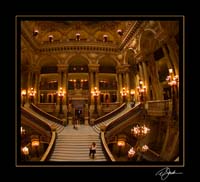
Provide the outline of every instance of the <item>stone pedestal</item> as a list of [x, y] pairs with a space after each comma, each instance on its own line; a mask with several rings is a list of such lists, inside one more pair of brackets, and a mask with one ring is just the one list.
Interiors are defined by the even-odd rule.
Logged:
[[107, 131], [106, 130], [106, 126], [105, 125], [101, 125], [103, 126], [100, 126], [100, 130], [103, 132]]
[[72, 123], [73, 117], [69, 116], [71, 117], [68, 117], [68, 124], [71, 125], [72, 125], [73, 121]]
[[85, 120], [84, 124], [87, 125], [89, 124], [89, 117], [86, 117], [84, 118]]
[[93, 125], [95, 120], [93, 117], [90, 121], [90, 124]]

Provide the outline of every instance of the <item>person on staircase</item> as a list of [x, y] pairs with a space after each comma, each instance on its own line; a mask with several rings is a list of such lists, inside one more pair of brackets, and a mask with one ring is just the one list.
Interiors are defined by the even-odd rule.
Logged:
[[77, 129], [78, 129], [79, 120], [77, 119], [75, 119], [74, 122], [74, 127], [72, 128]]
[[90, 157], [92, 155], [93, 160], [95, 158], [96, 150], [96, 144], [97, 143], [93, 142], [92, 143], [89, 147], [90, 150], [89, 155]]

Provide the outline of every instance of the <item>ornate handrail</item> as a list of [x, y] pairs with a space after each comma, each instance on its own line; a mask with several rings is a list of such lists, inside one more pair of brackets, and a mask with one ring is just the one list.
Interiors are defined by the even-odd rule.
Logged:
[[55, 143], [56, 137], [56, 131], [52, 131], [52, 134], [50, 142], [45, 152], [41, 158], [40, 161], [46, 161], [51, 153], [52, 150]]
[[33, 122], [34, 122], [43, 128], [48, 131], [51, 131], [51, 126], [47, 123], [46, 122], [41, 120], [33, 115], [29, 112], [27, 111], [22, 107], [21, 108], [21, 114], [22, 114], [28, 118]]
[[111, 161], [116, 161], [114, 157], [110, 151], [110, 150], [105, 139], [105, 132], [103, 131], [101, 131], [101, 139], [104, 149], [106, 152], [106, 153]]
[[152, 116], [166, 116], [170, 114], [171, 112], [172, 105], [172, 101], [170, 99], [168, 100], [159, 100], [147, 101], [146, 105], [147, 115]]
[[60, 119], [42, 110], [35, 105], [34, 104], [30, 104], [30, 108], [32, 109], [39, 114], [52, 121], [62, 125], [66, 126], [67, 123]]
[[142, 104], [140, 103], [131, 109], [126, 113], [120, 117], [114, 120], [106, 125], [106, 131], [110, 130], [115, 127], [117, 126], [115, 125], [121, 124], [122, 121], [124, 121], [133, 116], [133, 115], [138, 113], [138, 111], [141, 111], [141, 106]]
[[38, 118], [37, 118], [27, 111], [22, 107], [21, 108], [21, 113], [28, 117], [32, 122], [34, 122], [43, 128], [48, 131], [51, 131], [51, 139], [47, 148], [40, 160], [40, 161], [44, 161], [47, 160], [47, 159], [52, 151], [53, 147], [55, 143], [56, 137], [56, 128], [52, 127], [47, 123], [43, 121]]
[[137, 114], [138, 114], [139, 111], [141, 111], [141, 104], [139, 104], [137, 105], [130, 110], [129, 112], [114, 120], [110, 123], [109, 123], [101, 128], [101, 139], [104, 149], [111, 161], [116, 161], [111, 152], [107, 144], [105, 134], [115, 126], [121, 124], [121, 121], [125, 121], [127, 118], [132, 117]]
[[125, 104], [127, 103], [123, 103], [121, 106], [106, 114], [96, 119], [93, 124], [94, 125], [107, 120], [111, 118], [117, 114], [118, 113], [125, 109], [127, 105]]

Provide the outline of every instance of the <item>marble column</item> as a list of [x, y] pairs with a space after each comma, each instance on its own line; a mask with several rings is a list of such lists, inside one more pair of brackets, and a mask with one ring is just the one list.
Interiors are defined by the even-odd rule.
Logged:
[[170, 38], [167, 42], [167, 46], [169, 50], [169, 56], [174, 66], [175, 75], [178, 75], [179, 73], [179, 59], [178, 50], [179, 48], [174, 37]]
[[35, 89], [36, 93], [34, 98], [34, 102], [36, 105], [39, 101], [39, 81], [40, 71], [38, 67], [34, 72], [35, 76], [34, 91]]
[[150, 95], [149, 90], [149, 81], [147, 71], [146, 63], [143, 61], [142, 64], [144, 75], [144, 84], [146, 87], [146, 100], [149, 100], [149, 93]]
[[[62, 106], [63, 112], [62, 117], [68, 116], [67, 115], [67, 108], [66, 104], [67, 94], [66, 95], [67, 91], [66, 85], [67, 83], [67, 68], [66, 64], [59, 64], [57, 65], [58, 69], [58, 92], [59, 94], [60, 90], [61, 87], [64, 94], [62, 101]], [[59, 95], [57, 101], [58, 105], [60, 105], [60, 100]]]
[[118, 89], [118, 94], [117, 92], [119, 100], [117, 101], [122, 102], [122, 100], [121, 93], [120, 93], [122, 89], [122, 75], [120, 71], [118, 74], [118, 84], [119, 82]]

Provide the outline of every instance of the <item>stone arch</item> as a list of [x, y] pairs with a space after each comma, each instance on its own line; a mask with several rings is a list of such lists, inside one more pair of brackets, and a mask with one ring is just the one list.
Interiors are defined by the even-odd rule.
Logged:
[[135, 57], [135, 53], [133, 49], [131, 48], [132, 49], [128, 49], [126, 50], [125, 59], [126, 65], [127, 63], [130, 67], [129, 66], [130, 73], [129, 71], [130, 83], [130, 89], [136, 89], [136, 77], [138, 73], [137, 64]]
[[114, 72], [112, 71], [116, 72], [116, 69], [117, 63], [115, 59], [109, 56], [105, 56], [101, 57], [98, 61], [98, 62], [100, 66], [100, 68], [99, 66], [101, 72], [101, 68], [104, 69], [112, 69], [111, 72]]
[[155, 34], [153, 33], [156, 33], [150, 30], [145, 30], [141, 35], [139, 39], [139, 50], [145, 54], [147, 54], [152, 52], [160, 46], [158, 45], [160, 45], [158, 40], [156, 39], [155, 38]]
[[41, 35], [41, 40], [44, 42], [48, 42], [49, 41], [49, 37], [47, 36], [52, 35], [53, 35], [53, 39], [56, 40], [61, 40], [63, 35], [61, 31], [57, 30], [55, 31], [51, 31], [45, 32], [45, 33]]
[[38, 63], [41, 67], [44, 66], [57, 66], [57, 65], [59, 62], [59, 58], [58, 58], [54, 56], [45, 55], [43, 56], [38, 59]]
[[72, 30], [68, 31], [66, 35], [67, 39], [72, 40], [76, 40], [76, 33], [79, 33], [80, 35], [80, 39], [83, 40], [87, 40], [89, 37], [89, 33], [85, 30], [84, 29], [78, 30], [70, 29]]
[[[68, 68], [68, 73], [87, 73], [88, 75], [89, 70], [88, 66], [89, 62], [88, 58], [85, 57], [85, 56], [78, 54], [76, 55], [75, 55], [69, 58], [67, 62]], [[78, 76], [77, 74], [76, 76], [80, 77], [80, 75]]]
[[89, 61], [86, 57], [82, 55], [76, 55], [78, 54], [75, 55], [68, 59], [67, 64], [70, 65], [88, 65], [89, 63]]
[[151, 37], [154, 39], [156, 39], [155, 37], [159, 34], [162, 29], [160, 23], [158, 22], [153, 21], [149, 21], [149, 24], [148, 25], [144, 30], [139, 36], [138, 39], [138, 48], [137, 46], [138, 51], [140, 51], [142, 47], [141, 42], [144, 37], [148, 34], [149, 36], [151, 33]]

